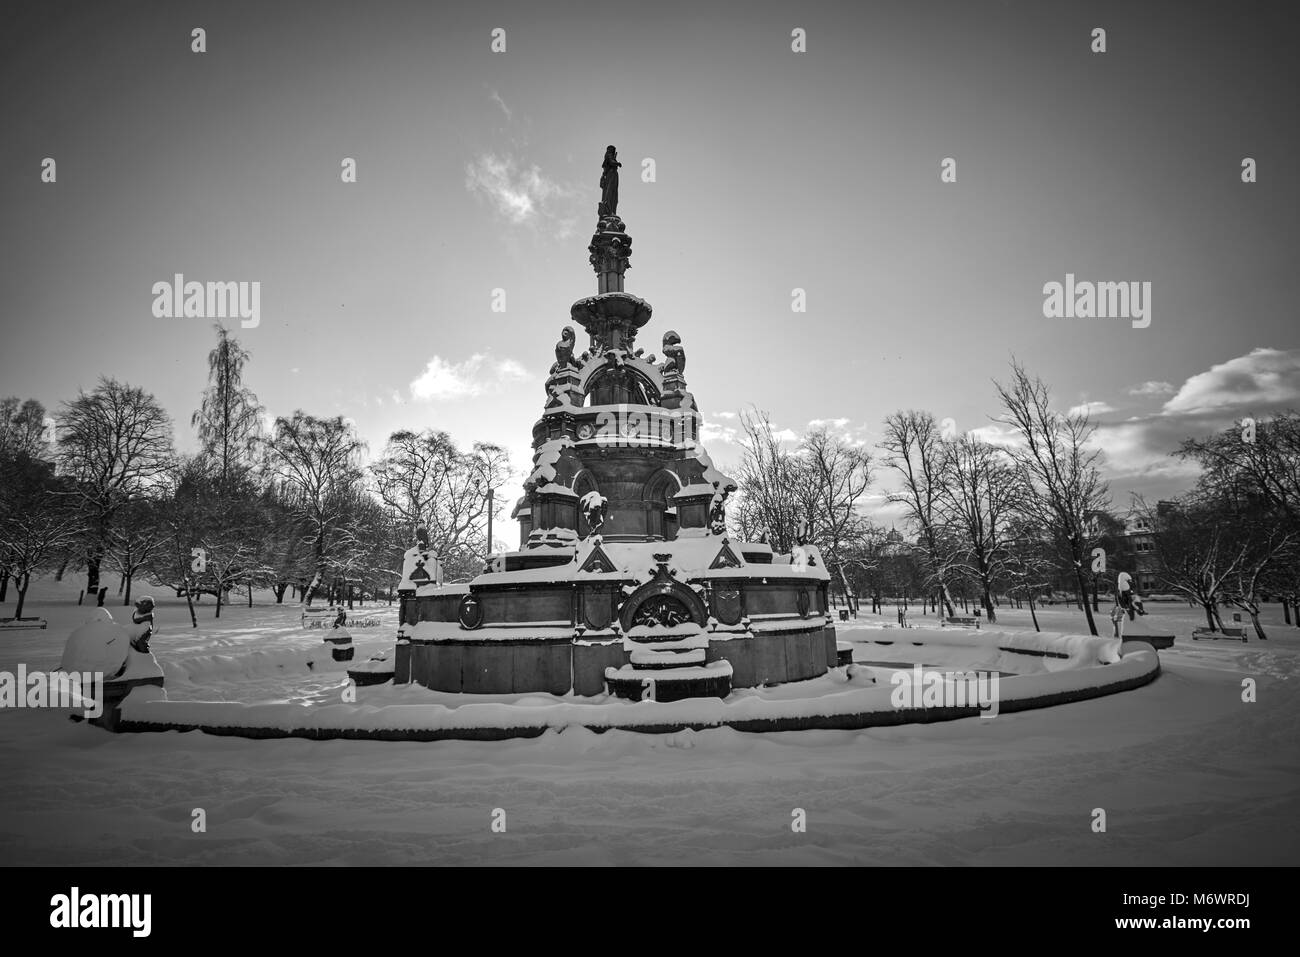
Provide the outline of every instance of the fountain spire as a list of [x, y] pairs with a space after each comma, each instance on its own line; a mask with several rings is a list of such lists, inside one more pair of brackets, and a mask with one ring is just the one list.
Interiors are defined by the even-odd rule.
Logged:
[[622, 164], [618, 161], [616, 146], [609, 145], [605, 154], [600, 182], [601, 199], [598, 205], [598, 222], [589, 247], [590, 262], [597, 276], [597, 294], [624, 291], [624, 273], [628, 269], [631, 250], [631, 236], [626, 233], [624, 224], [617, 214], [619, 185], [619, 169]]

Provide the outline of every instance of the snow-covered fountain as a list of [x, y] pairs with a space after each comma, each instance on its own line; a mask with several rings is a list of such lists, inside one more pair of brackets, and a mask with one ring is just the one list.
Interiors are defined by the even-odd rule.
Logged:
[[[218, 659], [221, 671], [255, 679], [236, 701], [229, 685], [211, 690], [193, 677], [212, 673], [212, 660], [168, 660], [172, 673], [189, 678], [169, 696], [158, 673], [139, 686], [119, 685], [125, 698], [105, 726], [121, 731], [194, 730], [245, 736], [411, 740], [532, 736], [570, 727], [674, 732], [727, 726], [742, 731], [848, 729], [983, 716], [1063, 704], [1140, 687], [1159, 675], [1159, 656], [1148, 642], [1064, 634], [854, 623], [837, 634], [828, 610], [829, 574], [816, 547], [801, 541], [789, 555], [727, 534], [726, 505], [737, 484], [718, 469], [699, 442], [701, 415], [686, 380], [686, 353], [678, 333], [666, 331], [658, 358], [636, 344], [651, 315], [651, 305], [623, 289], [632, 242], [618, 213], [617, 160], [612, 146], [606, 156], [597, 226], [588, 249], [598, 291], [573, 303], [545, 381], [545, 404], [533, 430], [533, 464], [513, 513], [521, 528], [518, 548], [489, 558], [482, 572], [466, 583], [445, 583], [437, 554], [424, 536], [404, 556], [395, 644], [351, 666], [287, 648]], [[581, 352], [575, 326], [586, 333]]]
[[776, 554], [763, 542], [740, 542], [727, 535], [724, 508], [736, 483], [717, 469], [699, 441], [700, 411], [686, 383], [686, 352], [676, 331], [664, 333], [660, 360], [636, 345], [639, 331], [651, 320], [651, 305], [623, 289], [632, 240], [617, 212], [617, 163], [612, 146], [607, 154], [596, 229], [588, 248], [598, 291], [572, 304], [569, 315], [586, 332], [586, 347], [580, 353], [573, 325], [563, 329], [545, 385], [545, 408], [533, 428], [534, 465], [513, 514], [521, 526], [519, 549], [493, 557], [485, 571], [466, 585], [438, 582], [436, 555], [419, 546], [408, 552], [401, 586], [402, 610], [396, 657], [396, 679], [441, 691], [492, 694], [534, 692], [671, 700], [699, 696], [725, 697], [734, 689], [816, 678], [837, 664], [837, 645], [827, 606], [828, 575], [815, 546], [801, 544], [793, 554]]

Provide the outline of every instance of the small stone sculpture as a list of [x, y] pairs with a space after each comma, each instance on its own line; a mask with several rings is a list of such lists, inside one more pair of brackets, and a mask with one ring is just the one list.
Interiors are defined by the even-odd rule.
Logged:
[[680, 376], [684, 376], [686, 361], [684, 349], [681, 344], [680, 336], [674, 331], [670, 330], [664, 334], [662, 351], [665, 358], [661, 371], [665, 373], [675, 372]]
[[556, 360], [550, 369], [550, 374], [554, 374], [567, 368], [573, 364], [573, 352], [576, 342], [576, 333], [572, 326], [565, 326], [562, 331], [561, 337], [555, 346], [555, 354]]

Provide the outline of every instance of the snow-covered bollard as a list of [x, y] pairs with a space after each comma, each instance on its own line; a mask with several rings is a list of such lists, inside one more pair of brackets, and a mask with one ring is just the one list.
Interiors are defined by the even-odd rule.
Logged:
[[338, 615], [332, 627], [325, 633], [324, 642], [330, 647], [332, 658], [335, 662], [343, 662], [352, 661], [354, 654], [354, 647], [351, 634], [344, 625], [346, 618], [346, 612], [341, 606], [338, 610]]
[[391, 652], [385, 652], [374, 656], [348, 669], [349, 678], [359, 687], [384, 683], [394, 680], [395, 667]]
[[71, 632], [66, 642], [59, 670], [69, 674], [93, 675], [101, 688], [99, 715], [88, 718], [91, 723], [111, 731], [116, 730], [121, 703], [132, 690], [141, 686], [163, 687], [164, 681], [162, 669], [145, 642], [141, 642], [137, 627], [129, 629], [114, 621], [107, 608], [96, 608], [93, 618]]

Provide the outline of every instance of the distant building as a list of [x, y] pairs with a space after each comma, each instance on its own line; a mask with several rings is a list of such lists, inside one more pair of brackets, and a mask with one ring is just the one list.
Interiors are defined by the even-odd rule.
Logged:
[[881, 549], [881, 553], [886, 556], [908, 555], [912, 552], [914, 546], [906, 541], [904, 537], [894, 526], [885, 537], [885, 541]]
[[[1151, 592], [1160, 587], [1156, 575], [1155, 530], [1146, 514], [1133, 510], [1125, 515], [1123, 531], [1121, 536], [1122, 544], [1121, 561], [1131, 573], [1139, 592]], [[1157, 517], [1177, 507], [1175, 502], [1162, 500], [1157, 503]]]

